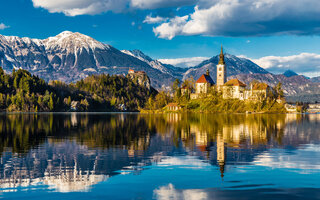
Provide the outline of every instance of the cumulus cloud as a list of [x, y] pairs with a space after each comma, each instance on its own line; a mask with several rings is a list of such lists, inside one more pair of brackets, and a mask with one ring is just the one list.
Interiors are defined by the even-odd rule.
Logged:
[[178, 67], [183, 67], [181, 68], [187, 67], [191, 67], [195, 66], [199, 64], [203, 61], [209, 59], [209, 57], [191, 57], [189, 58], [185, 58], [167, 59], [159, 59], [159, 61], [165, 64], [169, 64]]
[[199, 0], [32, 0], [34, 7], [39, 7], [43, 8], [47, 10], [51, 13], [63, 13], [68, 16], [87, 15], [93, 15], [109, 11], [116, 12], [116, 13], [123, 12], [130, 8], [131, 9], [153, 9], [169, 7], [176, 7], [189, 5], [194, 4]]
[[4, 23], [0, 23], [0, 30], [3, 30], [8, 28], [11, 27], [4, 24]]
[[162, 22], [167, 20], [167, 18], [164, 18], [159, 16], [153, 17], [150, 15], [148, 15], [143, 22], [143, 23], [154, 24]]
[[34, 7], [41, 7], [48, 10], [51, 13], [63, 13], [68, 16], [73, 16], [82, 15], [86, 14], [93, 15], [108, 11], [120, 12], [124, 10], [128, 4], [127, 0], [32, 0], [33, 2]]
[[[178, 35], [199, 35], [222, 36], [250, 36], [273, 35], [281, 35], [285, 34], [298, 35], [311, 35], [320, 33], [320, 28], [318, 25], [320, 22], [320, 1], [316, 0], [294, 0], [289, 2], [286, 0], [231, 0], [199, 0], [192, 13], [181, 17], [177, 17], [154, 28], [154, 33], [161, 38], [171, 39]], [[177, 21], [177, 18], [187, 19], [182, 21]]]
[[199, 0], [131, 0], [131, 7], [135, 8], [146, 9], [153, 9], [169, 7], [177, 7], [190, 5], [194, 4]]
[[278, 56], [268, 56], [257, 59], [252, 59], [253, 62], [273, 73], [282, 73], [287, 70], [289, 69], [295, 71], [296, 73], [310, 77], [320, 76], [320, 56], [319, 54], [311, 53], [300, 53], [302, 54], [282, 57]]
[[171, 40], [174, 37], [178, 34], [183, 34], [183, 25], [186, 24], [189, 18], [188, 16], [184, 16], [182, 17], [178, 17], [172, 18], [169, 22], [161, 24], [161, 25], [153, 29], [154, 33], [160, 38], [166, 38]]

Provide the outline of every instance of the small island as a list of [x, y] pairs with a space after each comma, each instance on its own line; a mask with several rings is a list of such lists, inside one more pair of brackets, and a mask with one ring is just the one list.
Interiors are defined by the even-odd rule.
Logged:
[[283, 91], [279, 82], [275, 87], [271, 87], [265, 83], [257, 81], [252, 81], [249, 86], [237, 79], [232, 79], [227, 81], [227, 70], [224, 58], [223, 48], [221, 46], [221, 52], [219, 56], [219, 61], [217, 67], [217, 75], [216, 84], [210, 76], [209, 68], [196, 82], [191, 76], [182, 82], [182, 85], [178, 79], [173, 84], [171, 92], [172, 93], [163, 91], [158, 93], [154, 98], [149, 98], [146, 108], [143, 112], [153, 112], [157, 113], [168, 112], [194, 112], [217, 113], [286, 113], [287, 111]]

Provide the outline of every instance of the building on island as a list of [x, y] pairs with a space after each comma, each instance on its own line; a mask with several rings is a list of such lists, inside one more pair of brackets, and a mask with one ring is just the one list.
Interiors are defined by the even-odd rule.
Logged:
[[224, 59], [223, 49], [221, 45], [221, 51], [219, 57], [219, 61], [217, 67], [217, 89], [220, 91], [222, 87], [227, 81], [227, 71]]
[[261, 83], [258, 82], [250, 84], [250, 89], [249, 93], [248, 98], [260, 100], [265, 98], [267, 97], [269, 92], [271, 89], [268, 84], [264, 83]]
[[211, 87], [215, 84], [211, 77], [210, 76], [209, 69], [207, 69], [206, 74], [203, 74], [196, 82], [196, 93], [198, 94], [202, 94], [200, 93], [204, 94], [208, 93]]
[[195, 86], [195, 93], [191, 94], [190, 93], [190, 98], [193, 99], [199, 98], [200, 95], [206, 95], [215, 84], [213, 80], [210, 76], [209, 68], [208, 70], [207, 68], [206, 74], [201, 75], [199, 79], [196, 81]]
[[250, 89], [246, 89], [247, 85], [237, 79], [232, 79], [230, 80], [224, 84], [222, 92], [223, 94], [223, 98], [225, 99], [229, 99], [250, 100], [262, 100], [268, 97], [268, 95], [271, 90], [270, 86], [265, 83], [255, 82], [250, 84]]
[[224, 58], [223, 48], [221, 46], [221, 51], [219, 57], [219, 61], [216, 67], [217, 67], [216, 86], [210, 75], [208, 68], [206, 74], [201, 75], [199, 79], [195, 82], [195, 92], [192, 92], [192, 89], [186, 88], [181, 88], [181, 94], [190, 94], [190, 99], [195, 99], [207, 96], [211, 88], [216, 90], [222, 93], [222, 97], [225, 99], [254, 100], [252, 101], [258, 100], [262, 100], [268, 97], [272, 89], [266, 83], [262, 83], [255, 81], [251, 83], [249, 87], [244, 83], [237, 79], [232, 79], [227, 82], [227, 69], [226, 64]]
[[246, 92], [246, 84], [243, 83], [237, 79], [231, 79], [222, 86], [222, 90], [223, 98], [226, 99], [236, 99], [243, 100], [247, 99]]

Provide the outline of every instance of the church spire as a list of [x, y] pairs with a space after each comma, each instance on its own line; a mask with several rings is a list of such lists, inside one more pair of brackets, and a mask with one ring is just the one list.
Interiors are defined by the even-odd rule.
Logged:
[[221, 44], [221, 52], [219, 58], [219, 63], [217, 64], [223, 64], [224, 65], [225, 63], [224, 59], [223, 48]]
[[209, 76], [210, 76], [210, 73], [208, 68], [207, 67], [206, 75]]

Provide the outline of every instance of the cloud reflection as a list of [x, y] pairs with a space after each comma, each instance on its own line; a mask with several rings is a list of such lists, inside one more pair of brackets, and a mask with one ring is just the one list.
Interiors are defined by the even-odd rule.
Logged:
[[154, 195], [156, 199], [161, 200], [168, 200], [166, 199], [175, 200], [181, 199], [190, 200], [203, 200], [208, 199], [208, 196], [206, 192], [202, 190], [198, 189], [180, 190], [175, 189], [175, 187], [171, 184], [166, 185], [168, 186], [163, 186], [158, 189], [154, 190]]
[[289, 152], [285, 150], [270, 150], [267, 152], [260, 155], [257, 155], [254, 161], [255, 165], [271, 167], [272, 168], [280, 168], [295, 169], [299, 169], [299, 172], [304, 173], [306, 172], [304, 171], [300, 171], [301, 169], [304, 170], [309, 170], [320, 169], [320, 160], [318, 159], [314, 159], [319, 155], [320, 149], [320, 145], [316, 144], [309, 144], [307, 145], [303, 145], [305, 146], [300, 149], [296, 150], [293, 152]]

